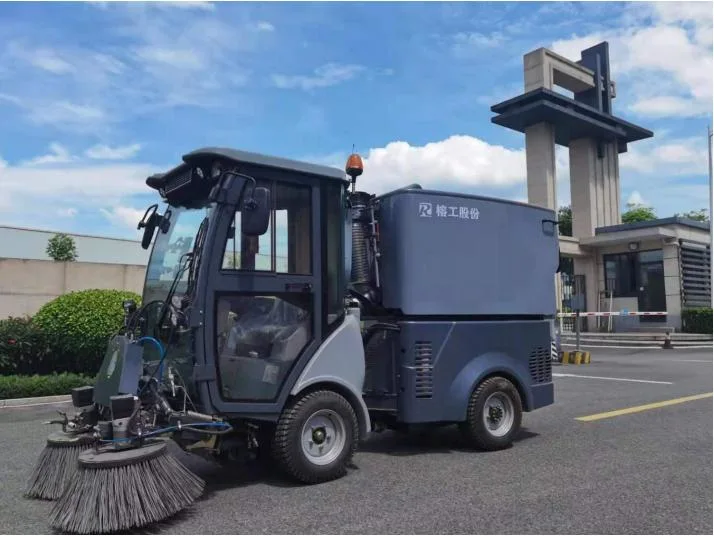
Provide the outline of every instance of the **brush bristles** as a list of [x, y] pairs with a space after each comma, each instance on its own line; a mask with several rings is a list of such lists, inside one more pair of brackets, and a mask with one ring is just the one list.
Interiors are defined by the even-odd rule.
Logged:
[[31, 475], [24, 494], [26, 498], [49, 500], [56, 500], [61, 496], [65, 487], [77, 469], [77, 460], [80, 453], [88, 447], [78, 444], [71, 446], [59, 446], [47, 445], [43, 450]]
[[166, 451], [161, 454], [134, 464], [116, 467], [94, 468], [79, 465], [60, 500], [56, 502], [50, 514], [50, 526], [55, 529], [78, 534], [97, 534], [138, 528], [166, 519], [192, 504], [203, 492], [205, 482], [190, 471]]

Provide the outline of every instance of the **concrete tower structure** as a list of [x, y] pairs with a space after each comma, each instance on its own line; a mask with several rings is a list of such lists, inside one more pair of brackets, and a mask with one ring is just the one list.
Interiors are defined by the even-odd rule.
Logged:
[[[578, 237], [594, 236], [596, 228], [620, 224], [620, 189], [618, 155], [628, 149], [626, 144], [653, 136], [653, 132], [613, 116], [612, 111], [612, 100], [615, 96], [615, 85], [610, 76], [608, 43], [604, 42], [581, 52], [581, 60], [572, 61], [544, 48], [537, 49], [524, 56], [524, 94], [491, 107], [498, 115], [492, 119], [493, 123], [525, 133], [526, 143], [528, 199], [530, 203], [557, 210], [557, 197], [555, 144], [568, 147], [570, 156], [571, 207], [573, 214], [573, 236]], [[572, 92], [573, 98], [554, 91], [555, 85]]]
[[[674, 327], [679, 327], [681, 308], [699, 302], [711, 294], [711, 283], [700, 282], [684, 270], [690, 261], [683, 262], [680, 250], [689, 255], [690, 248], [701, 248], [701, 231], [694, 222], [661, 220], [641, 228], [621, 224], [619, 154], [626, 152], [629, 143], [652, 137], [651, 131], [614, 116], [612, 103], [615, 96], [615, 84], [610, 75], [608, 42], [603, 42], [580, 52], [580, 60], [574, 61], [543, 48], [524, 54], [524, 93], [490, 108], [497, 114], [491, 122], [525, 134], [528, 202], [533, 204], [558, 210], [555, 144], [569, 148], [570, 182], [573, 237], [560, 237], [561, 255], [573, 259], [571, 278], [572, 295], [565, 300], [561, 292], [559, 307], [592, 311], [604, 309], [602, 295], [609, 296], [609, 308], [635, 311], [667, 311], [667, 317], [656, 317]], [[708, 247], [702, 257], [702, 264], [710, 262]], [[554, 90], [556, 86], [570, 92], [572, 96]]]

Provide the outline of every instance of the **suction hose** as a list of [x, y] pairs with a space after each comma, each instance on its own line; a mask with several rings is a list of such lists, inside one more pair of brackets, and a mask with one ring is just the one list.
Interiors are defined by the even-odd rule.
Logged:
[[370, 221], [369, 203], [370, 195], [364, 192], [355, 192], [351, 194], [352, 212], [352, 261], [351, 265], [352, 283], [357, 291], [361, 294], [367, 294], [371, 286], [370, 267], [368, 245], [367, 241], [368, 237]]

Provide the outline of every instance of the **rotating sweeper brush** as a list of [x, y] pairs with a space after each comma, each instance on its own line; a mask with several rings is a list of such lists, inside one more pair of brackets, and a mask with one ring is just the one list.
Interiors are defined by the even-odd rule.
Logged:
[[151, 374], [146, 374], [143, 343], [150, 341], [157, 345], [163, 358], [163, 345], [151, 337], [136, 340], [126, 335], [116, 335], [111, 341], [95, 385], [73, 390], [73, 402], [78, 411], [74, 417], [51, 422], [62, 424], [62, 431], [52, 433], [28, 484], [27, 497], [57, 499], [50, 513], [50, 526], [57, 531], [82, 534], [98, 534], [137, 529], [166, 519], [191, 505], [203, 492], [205, 483], [172, 455], [169, 446], [173, 440], [201, 443], [232, 431], [232, 425], [197, 412], [173, 410], [165, 395], [180, 392], [183, 386], [174, 384], [174, 372], [170, 366], [167, 376], [171, 378], [171, 386], [166, 388], [158, 378], [163, 378], [162, 360]]
[[169, 454], [166, 442], [160, 439], [147, 440], [143, 446], [122, 451], [107, 447], [86, 450], [78, 457], [78, 467], [63, 495], [55, 504], [50, 514], [50, 527], [60, 531], [81, 534], [97, 534], [137, 528], [166, 519], [192, 504], [203, 492], [204, 482]]
[[62, 413], [63, 419], [49, 422], [62, 425], [62, 431], [53, 432], [48, 436], [45, 447], [42, 452], [26, 486], [25, 497], [35, 499], [54, 500], [58, 499], [77, 468], [77, 459], [80, 453], [91, 445], [93, 441], [92, 427], [96, 422], [96, 415], [94, 411], [92, 395], [93, 391], [91, 387], [73, 389], [72, 394], [73, 404], [79, 411], [71, 421]]

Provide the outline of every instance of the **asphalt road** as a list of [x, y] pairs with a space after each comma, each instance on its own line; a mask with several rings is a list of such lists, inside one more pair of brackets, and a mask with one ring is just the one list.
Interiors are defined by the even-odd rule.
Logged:
[[[232, 474], [188, 455], [181, 458], [209, 481], [207, 493], [193, 508], [163, 526], [150, 528], [149, 532], [186, 534], [249, 533], [396, 533], [405, 534], [464, 533], [673, 534], [677, 533], [712, 534], [712, 397], [584, 422], [575, 418], [712, 392], [712, 350], [639, 351], [599, 349], [593, 351], [591, 366], [555, 366], [557, 404], [524, 416], [524, 432], [513, 448], [493, 454], [463, 450], [453, 429], [445, 429], [431, 436], [402, 438], [390, 433], [375, 435], [355, 458], [356, 468], [344, 479], [318, 486], [297, 488], [265, 468], [237, 469]], [[48, 533], [47, 516], [51, 504], [21, 498], [25, 480], [42, 448], [48, 430], [41, 422], [53, 416], [54, 406], [0, 410], [0, 533], [39, 534]]]

